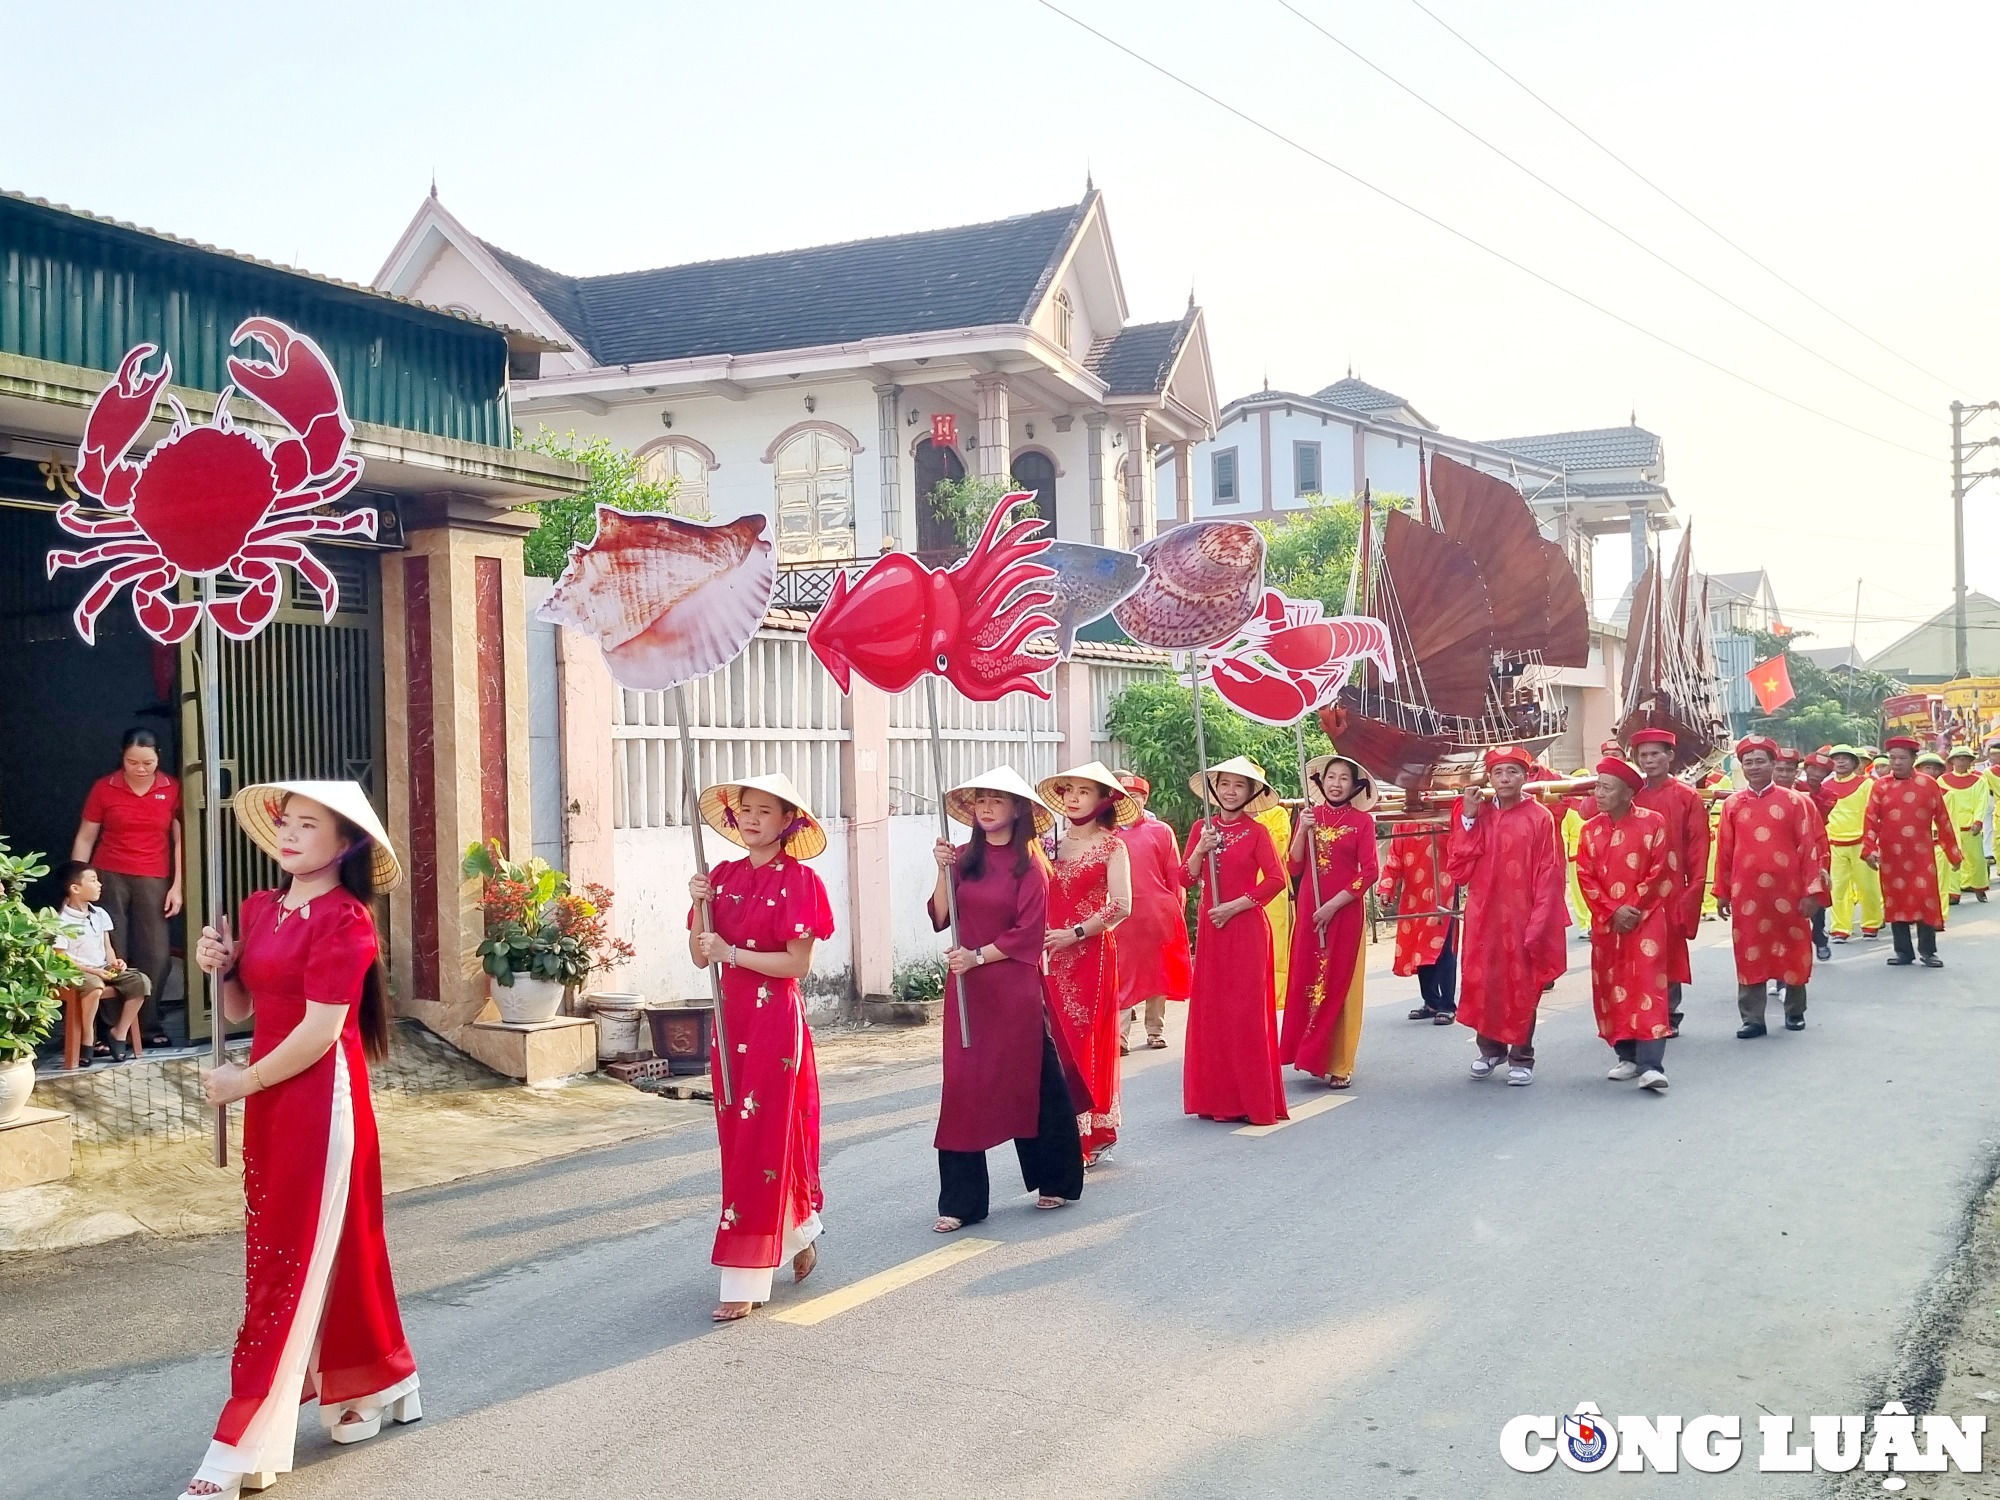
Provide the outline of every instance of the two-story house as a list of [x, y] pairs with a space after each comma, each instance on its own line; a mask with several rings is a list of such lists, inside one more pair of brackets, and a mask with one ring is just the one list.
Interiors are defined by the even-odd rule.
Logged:
[[378, 289], [507, 321], [564, 347], [514, 369], [513, 414], [524, 429], [599, 435], [644, 457], [655, 475], [678, 477], [684, 502], [724, 520], [759, 510], [772, 516], [782, 562], [799, 566], [872, 556], [897, 547], [945, 551], [954, 537], [926, 500], [938, 481], [972, 472], [1036, 491], [1059, 536], [1128, 547], [1155, 534], [1154, 449], [1183, 452], [1212, 433], [1218, 416], [1202, 310], [1192, 302], [1172, 320], [1131, 323], [1101, 192], [1091, 187], [1078, 203], [986, 223], [751, 256], [586, 277], [550, 271], [471, 233], [433, 195], [424, 201], [375, 279]]

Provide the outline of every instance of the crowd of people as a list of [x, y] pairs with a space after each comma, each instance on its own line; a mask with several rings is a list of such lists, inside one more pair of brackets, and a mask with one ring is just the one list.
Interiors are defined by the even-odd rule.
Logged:
[[[1438, 816], [1376, 821], [1377, 793], [1366, 767], [1338, 753], [1308, 761], [1295, 825], [1259, 764], [1239, 756], [1189, 780], [1207, 809], [1183, 843], [1147, 809], [1148, 782], [1093, 761], [1031, 785], [1008, 766], [966, 780], [944, 799], [967, 840], [939, 839], [927, 916], [948, 939], [936, 1233], [955, 1234], [989, 1214], [988, 1150], [1011, 1140], [1038, 1210], [1071, 1206], [1120, 1138], [1120, 1062], [1142, 1017], [1147, 1048], [1166, 1048], [1166, 1005], [1187, 1002], [1182, 1108], [1204, 1120], [1270, 1125], [1287, 1118], [1285, 1066], [1344, 1090], [1355, 1078], [1362, 1022], [1368, 893], [1396, 925], [1394, 972], [1419, 980], [1414, 1022], [1467, 1026], [1475, 1045], [1470, 1077], [1531, 1085], [1540, 999], [1564, 971], [1571, 916], [1588, 931], [1594, 1019], [1614, 1058], [1608, 1077], [1666, 1091], [1666, 1044], [1679, 1033], [1690, 946], [1706, 912], [1731, 923], [1742, 1040], [1765, 1037], [1767, 995], [1780, 991], [1787, 1030], [1803, 1030], [1813, 964], [1854, 934], [1892, 933], [1891, 965], [1932, 967], [1951, 903], [1988, 892], [1987, 833], [2000, 787], [2000, 739], [1982, 769], [1964, 745], [1942, 758], [1895, 736], [1880, 755], [1844, 744], [1803, 756], [1756, 735], [1734, 745], [1739, 786], [1676, 778], [1673, 735], [1649, 728], [1604, 748], [1589, 791], [1545, 801], [1533, 787], [1554, 774], [1519, 746], [1487, 752], [1484, 779]], [[281, 866], [286, 884], [246, 900], [234, 928], [203, 928], [196, 959], [220, 980], [230, 1020], [256, 1019], [250, 1059], [206, 1075], [209, 1103], [246, 1102], [247, 1294], [223, 1416], [186, 1500], [258, 1490], [291, 1465], [296, 1404], [316, 1397], [329, 1436], [350, 1443], [421, 1415], [415, 1361], [402, 1332], [382, 1228], [381, 1175], [366, 1070], [387, 1039], [388, 1010], [370, 901], [402, 880], [401, 864], [358, 785], [315, 781], [247, 788], [232, 801], [243, 832]], [[689, 956], [722, 977], [714, 1068], [722, 1202], [711, 1257], [721, 1274], [715, 1321], [739, 1321], [771, 1297], [776, 1271], [811, 1276], [823, 1231], [818, 1078], [799, 985], [835, 924], [826, 888], [810, 865], [828, 836], [794, 785], [779, 774], [709, 786], [698, 804], [705, 823], [744, 854], [690, 880]], [[96, 903], [103, 877], [79, 860], [65, 871], [78, 949], [129, 1035], [139, 1012]]]

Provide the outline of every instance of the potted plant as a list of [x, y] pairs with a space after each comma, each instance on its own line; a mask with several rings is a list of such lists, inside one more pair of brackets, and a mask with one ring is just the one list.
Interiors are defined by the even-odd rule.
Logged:
[[566, 993], [582, 983], [590, 972], [631, 961], [635, 951], [627, 941], [611, 938], [607, 916], [613, 893], [595, 882], [573, 891], [566, 876], [538, 858], [521, 863], [505, 860], [497, 841], [469, 845], [462, 864], [462, 877], [484, 879], [481, 901], [486, 933], [477, 950], [489, 981], [489, 991], [505, 1022], [516, 1024], [541, 1023], [555, 1017]]
[[55, 946], [62, 934], [55, 913], [30, 909], [24, 898], [29, 886], [49, 872], [39, 855], [11, 856], [0, 839], [0, 1125], [13, 1120], [24, 1110], [33, 1087], [35, 1049], [61, 1019], [61, 990], [83, 976]]

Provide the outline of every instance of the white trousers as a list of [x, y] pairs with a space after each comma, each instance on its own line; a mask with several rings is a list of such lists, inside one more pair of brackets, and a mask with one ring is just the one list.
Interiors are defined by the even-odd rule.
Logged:
[[[720, 1301], [762, 1303], [770, 1301], [776, 1266], [760, 1268], [720, 1267]], [[824, 1230], [819, 1213], [813, 1212], [802, 1222], [789, 1228], [782, 1241], [779, 1264], [788, 1261], [814, 1242]]]

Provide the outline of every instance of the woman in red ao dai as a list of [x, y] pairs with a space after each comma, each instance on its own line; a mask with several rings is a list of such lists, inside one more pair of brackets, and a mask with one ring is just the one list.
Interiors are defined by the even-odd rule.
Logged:
[[385, 1415], [400, 1423], [420, 1417], [415, 1363], [401, 1326], [384, 1234], [379, 1145], [369, 1095], [367, 1061], [387, 1051], [390, 1016], [371, 901], [401, 882], [401, 869], [360, 786], [350, 782], [295, 782], [245, 788], [232, 800], [242, 830], [285, 871], [287, 885], [246, 897], [235, 930], [203, 927], [194, 955], [201, 968], [220, 977], [223, 1012], [231, 1022], [256, 1020], [248, 1064], [225, 1063], [203, 1079], [207, 1101], [218, 1108], [242, 1100], [246, 1262], [245, 1313], [231, 1362], [231, 1391], [204, 1462], [182, 1500], [208, 1500], [264, 1487], [292, 1467], [299, 1404], [317, 1395], [322, 1423], [336, 1443], [354, 1443], [376, 1435]]
[[1078, 1125], [1087, 1167], [1096, 1165], [1117, 1141], [1120, 1122], [1119, 1079], [1119, 986], [1116, 947], [1111, 933], [1132, 910], [1130, 863], [1126, 846], [1114, 830], [1136, 823], [1140, 814], [1136, 802], [1103, 764], [1094, 762], [1045, 780], [1037, 790], [1063, 815], [1066, 825], [1051, 872], [1045, 945], [1052, 1020], [1063, 1029], [1067, 1050], [1089, 1087], [1090, 1107], [1079, 1114]]
[[[834, 925], [825, 886], [803, 862], [826, 848], [826, 836], [787, 777], [776, 775], [711, 787], [700, 798], [703, 816], [719, 833], [746, 848], [746, 857], [716, 866], [709, 877], [691, 877], [690, 953], [697, 965], [719, 965], [729, 1053], [725, 1060], [734, 1090], [729, 1104], [714, 1090], [722, 1173], [722, 1207], [711, 1260], [721, 1269], [720, 1301], [712, 1315], [718, 1323], [740, 1319], [770, 1298], [774, 1271], [787, 1258], [799, 1282], [816, 1266], [823, 1200], [819, 1171], [819, 1091], [810, 1030], [805, 1023], [799, 980], [809, 973], [816, 942], [832, 936]], [[710, 928], [700, 925], [702, 901], [710, 901]]]

